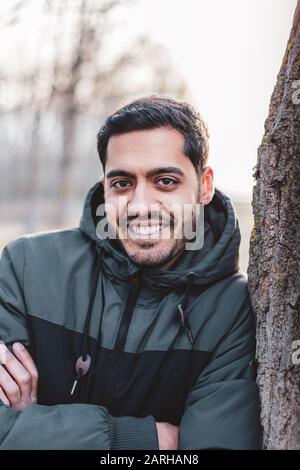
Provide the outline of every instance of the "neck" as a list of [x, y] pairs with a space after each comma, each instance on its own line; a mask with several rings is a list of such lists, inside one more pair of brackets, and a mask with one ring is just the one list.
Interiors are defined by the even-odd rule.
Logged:
[[166, 271], [172, 269], [176, 263], [182, 255], [184, 251], [184, 245], [183, 248], [177, 252], [178, 253], [159, 268], [163, 271]]

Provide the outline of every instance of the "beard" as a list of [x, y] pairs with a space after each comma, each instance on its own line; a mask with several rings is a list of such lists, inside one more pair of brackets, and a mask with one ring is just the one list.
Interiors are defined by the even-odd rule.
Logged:
[[142, 245], [137, 249], [131, 249], [127, 247], [122, 242], [122, 240], [120, 240], [122, 246], [128, 257], [136, 264], [140, 266], [149, 267], [165, 267], [173, 261], [177, 260], [178, 256], [183, 253], [185, 245], [185, 241], [181, 240], [173, 239], [171, 243], [168, 243], [168, 246], [164, 247], [158, 247], [156, 248], [154, 244], [149, 244], [149, 243]]
[[[155, 267], [167, 269], [175, 263], [185, 250], [186, 242], [191, 242], [191, 238], [186, 238], [184, 230], [184, 226], [187, 221], [181, 222], [181, 232], [182, 236], [178, 238], [174, 236], [174, 230], [175, 224], [173, 219], [171, 222], [172, 232], [170, 238], [157, 240], [152, 243], [150, 239], [143, 243], [140, 241], [138, 245], [133, 242], [129, 239], [124, 239], [121, 237], [117, 237], [120, 245], [129, 258], [137, 265], [147, 267]], [[194, 210], [191, 215], [191, 221], [188, 222], [194, 234], [197, 228], [197, 216]]]

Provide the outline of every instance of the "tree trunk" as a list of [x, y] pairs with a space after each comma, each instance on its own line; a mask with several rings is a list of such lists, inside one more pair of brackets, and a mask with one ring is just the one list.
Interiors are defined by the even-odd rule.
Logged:
[[257, 344], [258, 380], [261, 397], [261, 417], [263, 428], [263, 446], [267, 449], [300, 449], [300, 366], [299, 362], [300, 326], [300, 0], [298, 0], [292, 29], [276, 84], [271, 99], [268, 118], [265, 123], [265, 133], [258, 151], [258, 158], [254, 176], [256, 181], [253, 191], [253, 199], [252, 203], [255, 221], [250, 243], [250, 257], [248, 271], [249, 287], [257, 322]]

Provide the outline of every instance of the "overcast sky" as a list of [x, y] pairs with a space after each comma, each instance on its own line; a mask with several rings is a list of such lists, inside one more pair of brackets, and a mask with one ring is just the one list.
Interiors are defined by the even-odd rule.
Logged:
[[264, 122], [268, 112], [269, 101], [283, 57], [291, 27], [296, 0], [151, 0], [143, 0], [138, 7], [137, 18], [142, 18], [143, 29], [153, 37], [167, 45], [193, 90], [196, 105], [209, 125], [211, 154], [210, 163], [214, 167], [216, 184], [231, 194], [240, 194], [250, 201], [253, 183], [252, 169], [256, 162], [257, 148], [262, 139]]
[[[256, 162], [257, 148], [262, 138], [264, 121], [267, 116], [269, 102], [287, 43], [296, 4], [296, 0], [141, 0], [131, 9], [125, 21], [128, 31], [138, 30], [161, 42], [167, 46], [181, 74], [185, 76], [194, 96], [194, 103], [207, 122], [210, 133], [210, 163], [215, 172], [215, 181], [218, 186], [232, 196], [250, 200], [253, 183], [252, 176], [252, 169]], [[6, 53], [7, 60], [13, 61], [13, 43], [18, 40], [13, 28], [5, 29], [0, 33], [8, 36], [1, 54]], [[29, 19], [31, 26], [27, 31], [29, 36], [33, 34], [38, 23], [40, 0], [32, 0]], [[21, 3], [14, 0], [4, 0], [0, 5], [0, 18], [5, 18], [4, 14], [15, 3]], [[32, 5], [35, 5], [36, 17], [32, 14]]]

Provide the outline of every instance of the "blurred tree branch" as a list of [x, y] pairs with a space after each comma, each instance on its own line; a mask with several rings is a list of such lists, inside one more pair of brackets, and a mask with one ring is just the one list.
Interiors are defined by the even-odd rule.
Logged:
[[[37, 3], [27, 0], [16, 2], [5, 21], [11, 22], [15, 36], [23, 37], [22, 50], [16, 50], [14, 66], [1, 63], [0, 79], [6, 84], [7, 100], [5, 107], [0, 108], [0, 120], [3, 129], [7, 129], [0, 141], [7, 179], [0, 189], [1, 198], [16, 197], [17, 193], [13, 183], [17, 178], [21, 196], [31, 201], [31, 208], [38, 196], [50, 196], [56, 198], [56, 210], [53, 215], [53, 223], [60, 224], [66, 219], [69, 199], [85, 192], [99, 165], [96, 153], [96, 134], [104, 118], [121, 104], [142, 94], [153, 93], [162, 93], [184, 98], [190, 97], [184, 80], [175, 68], [165, 49], [145, 36], [133, 34], [120, 25], [129, 14], [137, 0], [64, 0], [42, 0]], [[33, 32], [38, 34], [36, 43], [30, 42], [30, 35], [23, 24], [25, 10], [29, 16], [38, 13]], [[28, 230], [34, 230], [34, 218], [27, 217]], [[19, 130], [11, 134], [8, 129], [15, 126]]]

